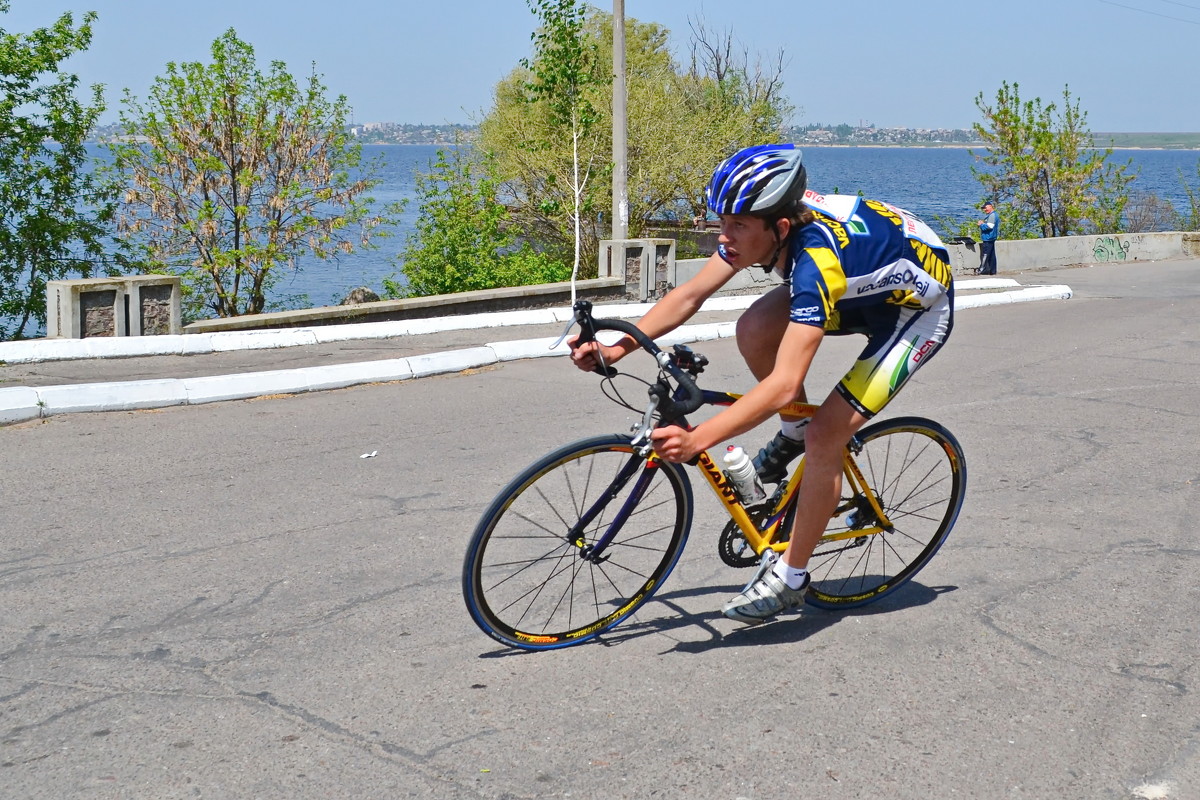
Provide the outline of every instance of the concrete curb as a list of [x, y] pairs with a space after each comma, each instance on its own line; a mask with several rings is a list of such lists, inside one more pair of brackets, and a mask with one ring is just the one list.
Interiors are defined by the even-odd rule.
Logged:
[[[60, 339], [40, 339], [0, 343], [0, 362], [15, 364], [65, 360], [163, 355], [197, 355], [238, 350], [282, 348], [360, 339], [382, 339], [449, 331], [561, 323], [565, 325], [572, 317], [571, 309], [565, 308], [493, 312], [439, 318], [273, 330], [110, 338]], [[641, 318], [653, 303], [597, 305], [594, 310], [597, 317]], [[746, 309], [759, 295], [713, 297], [703, 305], [702, 311], [725, 311]], [[987, 290], [1020, 286], [1016, 279], [965, 279], [955, 282], [960, 290]]]
[[[556, 338], [494, 342], [478, 347], [385, 360], [180, 379], [165, 379], [0, 389], [0, 424], [10, 424], [64, 413], [143, 409], [236, 400], [275, 394], [290, 394], [339, 388], [370, 383], [399, 381], [478, 368], [506, 361], [566, 355], [569, 351], [564, 342], [553, 348]], [[402, 335], [392, 332], [382, 335], [380, 325], [391, 331], [414, 322], [396, 323], [368, 323], [330, 328], [120, 339], [58, 340], [4, 343], [12, 345], [43, 344], [41, 360], [72, 357], [61, 354], [88, 349], [97, 357], [179, 353], [171, 342], [152, 352], [127, 352], [145, 347], [149, 341], [165, 339], [212, 339], [187, 353], [216, 352], [203, 346], [228, 350], [243, 348], [284, 347], [355, 338]], [[956, 310], [1011, 303], [1071, 298], [1069, 286], [1044, 286], [956, 298]], [[515, 323], [509, 313], [472, 315], [473, 323], [457, 317], [446, 321], [456, 326], [437, 330], [564, 322], [571, 317], [568, 309], [531, 312], [510, 312], [523, 320]], [[683, 326], [658, 340], [662, 346], [734, 337], [735, 321]], [[596, 306], [597, 317], [641, 317], [652, 304]], [[705, 305], [704, 310], [735, 310], [747, 307], [757, 296], [718, 298]], [[1005, 288], [1020, 285], [1009, 279], [968, 282], [971, 289]], [[0, 351], [0, 359], [16, 361], [8, 352]], [[438, 321], [418, 320], [427, 329]]]
[[955, 310], [958, 311], [990, 305], [996, 305], [1043, 300], [1070, 299], [1073, 293], [1070, 287], [1065, 285], [1048, 285], [1021, 289], [1013, 291], [982, 295], [973, 295], [955, 298]]
[[36, 418], [41, 416], [40, 398], [36, 390], [27, 387], [0, 388], [0, 425], [9, 424]]

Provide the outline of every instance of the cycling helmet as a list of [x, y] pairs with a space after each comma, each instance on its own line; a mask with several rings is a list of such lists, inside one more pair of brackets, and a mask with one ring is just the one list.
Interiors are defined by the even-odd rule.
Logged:
[[802, 152], [790, 144], [769, 144], [744, 148], [725, 160], [714, 173], [706, 190], [707, 208], [715, 214], [747, 214], [772, 219], [787, 216], [798, 207], [806, 189], [806, 171], [802, 163]]

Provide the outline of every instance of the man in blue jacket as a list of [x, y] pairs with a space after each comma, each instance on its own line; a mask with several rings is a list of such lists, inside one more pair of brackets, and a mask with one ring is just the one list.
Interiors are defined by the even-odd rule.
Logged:
[[999, 217], [991, 200], [984, 202], [983, 208], [985, 215], [984, 219], [979, 220], [978, 224], [981, 234], [981, 245], [979, 274], [995, 275], [997, 270], [995, 251], [995, 243], [999, 233]]

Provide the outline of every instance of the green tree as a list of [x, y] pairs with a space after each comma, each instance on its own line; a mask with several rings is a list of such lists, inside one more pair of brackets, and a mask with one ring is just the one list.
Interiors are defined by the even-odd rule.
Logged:
[[[1193, 231], [1200, 230], [1200, 184], [1196, 187], [1191, 186], [1181, 173], [1180, 177], [1182, 187], [1188, 199], [1188, 209], [1179, 214], [1179, 224], [1184, 230]], [[1200, 161], [1197, 161], [1197, 176], [1200, 177]]]
[[[71, 14], [63, 14], [52, 26], [21, 35], [0, 28], [0, 153], [0, 339], [23, 336], [32, 320], [45, 324], [46, 280], [93, 276], [94, 272], [117, 268], [99, 266], [117, 246], [108, 236], [116, 194], [95, 172], [84, 141], [103, 110], [102, 86], [92, 85], [90, 104], [76, 98], [79, 77], [61, 70], [61, 63], [90, 46], [94, 13], [85, 14], [77, 27]], [[0, 13], [8, 13], [9, 3], [0, 0]]]
[[[570, 195], [570, 220], [573, 237], [573, 275], [579, 274], [583, 229], [582, 214], [592, 206], [584, 203], [584, 193], [598, 155], [595, 138], [589, 136], [599, 117], [595, 101], [599, 100], [602, 87], [611, 83], [611, 76], [605, 73], [598, 58], [599, 47], [595, 37], [585, 35], [586, 6], [573, 0], [529, 0], [529, 6], [543, 25], [531, 35], [534, 45], [534, 60], [523, 59], [521, 64], [530, 73], [523, 86], [526, 104], [540, 106], [544, 113], [540, 118], [546, 123], [543, 129], [522, 143], [523, 147], [534, 152], [552, 152], [563, 139], [570, 142], [570, 169], [565, 187]], [[553, 172], [548, 174], [552, 179], [560, 173]]]
[[165, 75], [156, 79], [145, 107], [127, 91], [121, 119], [127, 133], [142, 140], [113, 144], [116, 167], [128, 183], [119, 229], [140, 237], [154, 269], [182, 274], [190, 314], [206, 308], [223, 318], [267, 310], [269, 292], [281, 268], [297, 268], [297, 258], [310, 254], [323, 261], [373, 244], [372, 237], [385, 234], [400, 210], [394, 205], [375, 212], [367, 192], [376, 185], [377, 163], [362, 164], [360, 145], [350, 143], [346, 126], [350, 106], [343, 95], [330, 102], [315, 70], [302, 87], [278, 60], [264, 73], [256, 64], [254, 50], [230, 29], [211, 44], [212, 63], [168, 63]]
[[385, 297], [425, 296], [501, 287], [564, 281], [572, 271], [563, 263], [533, 250], [529, 242], [517, 242], [507, 210], [497, 199], [497, 182], [491, 173], [495, 163], [485, 156], [475, 159], [469, 149], [461, 145], [449, 150], [440, 150], [430, 173], [416, 175], [416, 191], [419, 207], [415, 230], [408, 237], [400, 257], [407, 286], [386, 278], [384, 282]]
[[[791, 111], [783, 95], [779, 64], [773, 69], [751, 59], [727, 36], [716, 35], [694, 24], [690, 63], [683, 67], [672, 57], [669, 32], [658, 24], [626, 20], [628, 115], [628, 158], [629, 236], [639, 238], [652, 220], [663, 218], [688, 219], [703, 210], [703, 190], [717, 162], [742, 146], [783, 139], [782, 124]], [[480, 146], [495, 154], [500, 199], [512, 208], [514, 219], [539, 248], [565, 255], [572, 250], [572, 199], [565, 187], [570, 184], [572, 153], [564, 141], [543, 135], [550, 124], [544, 103], [527, 103], [530, 68], [522, 64], [497, 85], [493, 106], [480, 124]], [[578, 219], [582, 228], [582, 274], [594, 277], [598, 242], [612, 230], [607, 218], [612, 188], [607, 154], [611, 152], [611, 82], [596, 86], [590, 103], [598, 116], [581, 151], [605, 155], [605, 165], [595, 169], [582, 194]], [[612, 15], [590, 8], [581, 36], [594, 40], [597, 63], [612, 63]], [[529, 143], [558, 142], [552, 147], [530, 147]]]
[[988, 149], [981, 153], [970, 151], [987, 169], [971, 169], [988, 197], [994, 199], [1003, 216], [1005, 238], [1049, 237], [1119, 231], [1129, 195], [1128, 184], [1136, 176], [1126, 173], [1127, 166], [1108, 163], [1113, 149], [1096, 150], [1086, 122], [1087, 116], [1064, 86], [1062, 109], [1053, 103], [1043, 104], [1040, 98], [1022, 102], [1018, 84], [1002, 83], [993, 105], [985, 101], [982, 93], [975, 99], [984, 121], [973, 125], [974, 132]]

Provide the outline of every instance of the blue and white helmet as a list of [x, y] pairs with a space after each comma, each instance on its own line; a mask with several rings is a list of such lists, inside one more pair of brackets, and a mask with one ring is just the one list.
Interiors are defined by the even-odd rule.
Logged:
[[715, 171], [706, 190], [707, 208], [715, 214], [747, 214], [767, 218], [775, 218], [788, 215], [802, 201], [807, 181], [801, 151], [791, 144], [769, 144], [744, 148], [725, 160]]

